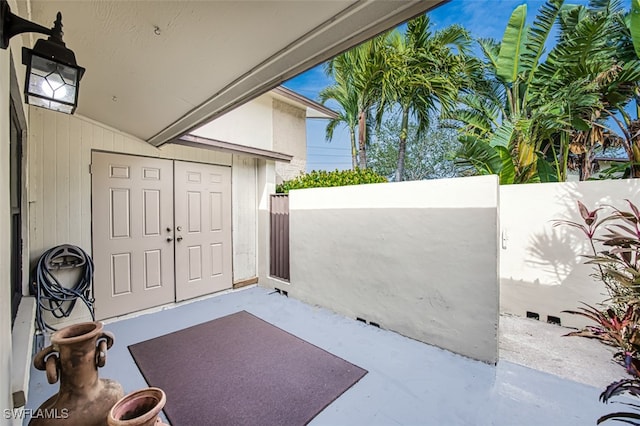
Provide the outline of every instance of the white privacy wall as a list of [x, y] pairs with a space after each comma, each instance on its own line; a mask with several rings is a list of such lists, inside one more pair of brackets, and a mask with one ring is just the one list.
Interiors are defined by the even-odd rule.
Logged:
[[628, 209], [628, 205], [624, 200], [629, 199], [640, 205], [640, 180], [596, 181], [502, 186], [500, 190], [500, 213], [501, 229], [500, 252], [501, 312], [525, 316], [527, 311], [537, 313], [542, 321], [547, 321], [548, 315], [560, 318], [563, 326], [582, 327], [589, 321], [578, 316], [561, 313], [564, 309], [575, 309], [582, 302], [593, 304], [601, 302], [607, 297], [605, 287], [589, 275], [593, 273], [592, 266], [582, 264], [586, 259], [580, 256], [591, 252], [586, 239], [580, 231], [566, 226], [553, 227], [554, 221], [560, 219], [581, 222], [576, 200], [580, 200], [590, 209], [607, 204]]
[[497, 363], [497, 333], [499, 310], [499, 296], [497, 243], [498, 225], [498, 183], [495, 175], [444, 180], [392, 183], [298, 190], [290, 193], [291, 284], [287, 289], [290, 295], [312, 304], [317, 304], [353, 318], [361, 318], [415, 339], [490, 363]]

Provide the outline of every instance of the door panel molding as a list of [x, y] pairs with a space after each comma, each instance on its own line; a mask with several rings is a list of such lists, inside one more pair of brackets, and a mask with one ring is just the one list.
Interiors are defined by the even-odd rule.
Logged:
[[173, 162], [169, 160], [121, 154], [113, 154], [93, 151], [92, 156], [92, 213], [93, 253], [95, 265], [94, 286], [96, 319], [109, 318], [172, 302], [175, 298], [173, 228]]
[[184, 300], [223, 290], [232, 288], [231, 205], [231, 167], [179, 161], [174, 162], [176, 241], [175, 255], [176, 259], [176, 301]]

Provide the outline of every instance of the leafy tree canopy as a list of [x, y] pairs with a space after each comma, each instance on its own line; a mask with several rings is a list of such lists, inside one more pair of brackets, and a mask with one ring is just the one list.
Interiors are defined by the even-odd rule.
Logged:
[[[430, 127], [425, 132], [418, 132], [417, 126], [413, 123], [409, 123], [407, 137], [407, 147], [405, 161], [404, 180], [415, 180], [448, 178], [472, 174], [472, 169], [457, 166], [453, 159], [460, 146], [456, 128], [439, 127], [437, 119], [432, 118]], [[398, 148], [397, 139], [401, 125], [400, 120], [395, 115], [386, 119], [377, 131], [369, 149], [368, 158], [370, 168], [379, 174], [394, 180], [397, 169]]]

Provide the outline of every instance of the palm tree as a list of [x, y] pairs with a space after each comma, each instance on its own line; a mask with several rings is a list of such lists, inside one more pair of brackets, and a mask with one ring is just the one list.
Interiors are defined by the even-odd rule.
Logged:
[[344, 81], [344, 75], [341, 73], [336, 73], [334, 77], [337, 83], [322, 90], [319, 94], [320, 101], [324, 104], [331, 99], [337, 102], [340, 106], [337, 118], [330, 119], [326, 128], [326, 141], [332, 141], [335, 129], [340, 125], [343, 124], [347, 127], [349, 131], [351, 147], [352, 167], [355, 170], [358, 166], [357, 158], [358, 154], [356, 143], [356, 128], [358, 124], [358, 101], [357, 96], [352, 86]]
[[418, 133], [422, 134], [429, 128], [431, 115], [442, 110], [448, 112], [454, 105], [462, 82], [465, 67], [464, 58], [470, 39], [466, 30], [455, 25], [431, 34], [429, 16], [423, 15], [408, 22], [406, 33], [402, 34], [397, 29], [387, 35], [384, 48], [380, 57], [382, 69], [376, 81], [378, 85], [380, 97], [376, 114], [378, 125], [382, 122], [383, 114], [399, 107], [401, 119], [400, 132], [398, 136], [398, 156], [395, 180], [400, 182], [404, 176], [406, 148], [410, 117], [414, 118]]
[[[382, 41], [380, 37], [364, 43], [335, 57], [326, 64], [326, 73], [334, 78], [336, 83], [320, 92], [320, 100], [324, 103], [330, 99], [336, 100], [342, 109], [341, 116], [336, 124], [332, 120], [327, 127], [327, 141], [332, 138], [335, 127], [341, 122], [347, 125], [350, 131], [352, 152], [352, 161], [353, 167], [366, 168], [367, 163], [366, 154], [366, 148], [368, 137], [368, 112], [378, 96], [376, 83], [380, 68], [378, 51]], [[356, 146], [356, 126], [358, 142]]]

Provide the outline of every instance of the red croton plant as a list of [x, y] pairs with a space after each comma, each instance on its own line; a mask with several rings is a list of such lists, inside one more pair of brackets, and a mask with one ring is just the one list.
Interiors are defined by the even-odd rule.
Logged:
[[[632, 377], [611, 383], [599, 398], [604, 402], [610, 402], [614, 396], [626, 394], [636, 397], [640, 397], [640, 264], [640, 210], [630, 200], [626, 200], [629, 210], [624, 210], [611, 206], [603, 206], [590, 211], [583, 203], [578, 201], [578, 207], [582, 219], [581, 223], [563, 220], [556, 221], [555, 226], [567, 225], [581, 230], [589, 241], [592, 253], [586, 256], [588, 264], [594, 265], [595, 272], [593, 276], [604, 284], [610, 297], [602, 303], [602, 309], [586, 304], [574, 310], [563, 311], [569, 313], [586, 317], [595, 323], [581, 330], [570, 333], [566, 336], [580, 336], [599, 340], [603, 343], [617, 348], [616, 358]], [[640, 404], [627, 404], [635, 410], [631, 412], [616, 412], [603, 416], [598, 420], [598, 424], [608, 420], [617, 420], [627, 424], [640, 425]], [[606, 216], [599, 218], [606, 211]]]

